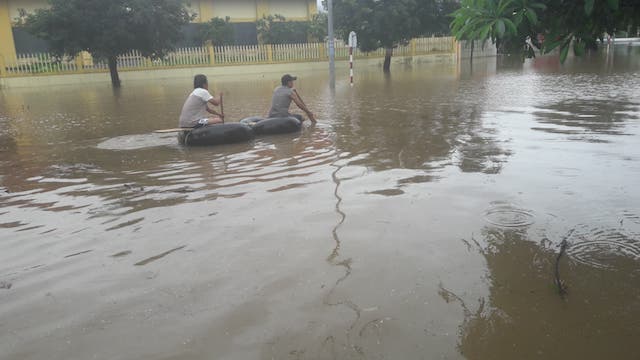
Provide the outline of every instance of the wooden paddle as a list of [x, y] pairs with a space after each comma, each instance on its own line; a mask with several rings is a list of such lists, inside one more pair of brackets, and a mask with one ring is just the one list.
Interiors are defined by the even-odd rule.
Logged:
[[152, 132], [154, 133], [169, 133], [186, 131], [193, 130], [193, 128], [172, 128], [170, 129], [166, 129], [156, 130]]
[[225, 119], [224, 111], [223, 98], [223, 94], [221, 91], [220, 96], [220, 100], [221, 116], [222, 122], [224, 125]]

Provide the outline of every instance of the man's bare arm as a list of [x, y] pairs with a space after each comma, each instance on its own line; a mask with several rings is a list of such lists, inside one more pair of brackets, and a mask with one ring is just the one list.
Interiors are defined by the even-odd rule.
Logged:
[[211, 114], [218, 116], [222, 118], [224, 118], [224, 115], [220, 113], [215, 110], [208, 107], [207, 108], [206, 110]]
[[[217, 106], [221, 105], [222, 94], [221, 92], [219, 96], [217, 99], [214, 97], [213, 97], [209, 100], [207, 105], [210, 104]], [[209, 106], [207, 106], [207, 112], [212, 113], [210, 114], [216, 115], [224, 119], [224, 114], [221, 113], [216, 111], [216, 110], [209, 108]]]
[[207, 102], [215, 106], [219, 106], [220, 104], [220, 95], [216, 100], [216, 97], [214, 96]]
[[301, 110], [305, 112], [311, 121], [315, 123], [316, 121], [314, 115], [306, 106], [295, 93], [291, 93], [291, 98], [294, 102]]

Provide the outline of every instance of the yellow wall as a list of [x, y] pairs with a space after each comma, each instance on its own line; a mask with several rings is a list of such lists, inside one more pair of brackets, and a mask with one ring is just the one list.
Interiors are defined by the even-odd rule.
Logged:
[[308, 1], [308, 5], [307, 9], [309, 20], [311, 20], [316, 13], [317, 15], [318, 11], [317, 2], [314, 0], [306, 0]]
[[308, 16], [308, 6], [306, 0], [297, 0], [299, 1], [291, 0], [269, 0], [269, 6], [270, 4], [269, 10], [271, 14], [278, 14], [282, 15], [288, 19], [295, 20], [307, 20]]
[[211, 19], [215, 17], [214, 15], [214, 11], [213, 2], [211, 1], [200, 1], [199, 6], [199, 15], [200, 15], [197, 21], [202, 22], [206, 22]]
[[262, 18], [269, 15], [270, 13], [269, 4], [269, 0], [256, 0], [256, 15], [258, 19]]
[[[253, 22], [265, 15], [274, 14], [280, 14], [291, 20], [309, 20], [317, 11], [316, 0], [209, 0], [193, 0], [193, 8], [200, 8], [200, 15], [195, 21], [205, 22], [214, 17], [219, 17], [221, 18], [230, 17], [232, 22]], [[196, 1], [200, 6], [195, 6]]]
[[[221, 18], [230, 17], [232, 21], [254, 21], [256, 18], [256, 0], [245, 0], [223, 1], [214, 1], [213, 2], [213, 15]], [[212, 0], [201, 0], [201, 4], [204, 3], [211, 2]], [[207, 21], [204, 18], [203, 21]]]
[[6, 63], [11, 63], [15, 61], [16, 55], [13, 34], [11, 26], [11, 20], [9, 10], [9, 5], [7, 0], [0, 0], [0, 57], [1, 55]]

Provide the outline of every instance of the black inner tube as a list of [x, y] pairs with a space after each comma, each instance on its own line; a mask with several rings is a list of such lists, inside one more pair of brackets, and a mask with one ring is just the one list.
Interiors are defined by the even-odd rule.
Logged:
[[291, 133], [298, 131], [302, 128], [302, 122], [295, 117], [270, 118], [266, 119], [255, 117], [251, 117], [241, 120], [241, 123], [249, 125], [257, 135], [265, 135]]
[[228, 123], [224, 124], [221, 124], [206, 126], [187, 131], [183, 135], [181, 133], [182, 143], [189, 146], [204, 146], [235, 143], [247, 141], [253, 139], [254, 133], [252, 129], [247, 125], [239, 123]]

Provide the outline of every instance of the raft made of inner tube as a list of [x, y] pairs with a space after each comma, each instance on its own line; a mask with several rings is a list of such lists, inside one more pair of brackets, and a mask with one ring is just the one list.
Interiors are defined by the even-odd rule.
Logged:
[[206, 126], [186, 131], [179, 135], [179, 140], [181, 144], [191, 146], [205, 146], [236, 143], [248, 141], [254, 138], [254, 132], [250, 126], [240, 123], [226, 123]]
[[267, 119], [256, 117], [250, 117], [240, 121], [240, 123], [250, 126], [256, 135], [266, 135], [292, 133], [301, 130], [302, 126], [302, 122], [294, 117], [267, 118]]

